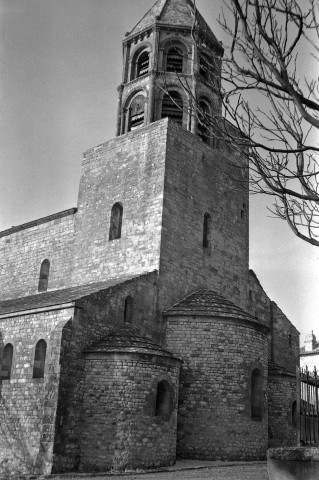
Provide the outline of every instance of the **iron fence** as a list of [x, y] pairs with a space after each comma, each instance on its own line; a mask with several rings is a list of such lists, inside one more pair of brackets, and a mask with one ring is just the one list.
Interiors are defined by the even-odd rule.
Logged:
[[314, 371], [310, 372], [307, 367], [300, 370], [300, 441], [302, 445], [310, 445], [319, 444], [319, 379], [317, 370], [314, 367]]

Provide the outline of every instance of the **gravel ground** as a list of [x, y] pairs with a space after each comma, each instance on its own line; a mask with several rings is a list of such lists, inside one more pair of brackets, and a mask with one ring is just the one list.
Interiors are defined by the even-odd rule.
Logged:
[[268, 480], [267, 469], [266, 463], [261, 464], [233, 465], [229, 466], [191, 469], [165, 472], [123, 475], [110, 475], [88, 476], [84, 475], [76, 476], [54, 476], [55, 479], [70, 480], [122, 480], [126, 479], [129, 480], [181, 480], [185, 479], [192, 480]]

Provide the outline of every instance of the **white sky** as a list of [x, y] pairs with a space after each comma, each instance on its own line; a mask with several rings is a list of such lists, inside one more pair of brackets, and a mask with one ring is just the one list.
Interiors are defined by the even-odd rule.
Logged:
[[[122, 59], [122, 39], [153, 4], [154, 0], [0, 0], [0, 230], [76, 206], [81, 157], [84, 151], [115, 136], [117, 100], [116, 87], [121, 83]], [[319, 309], [319, 249], [297, 239], [283, 222], [268, 217], [265, 197], [253, 196], [250, 201], [250, 263], [266, 292], [288, 316], [303, 334], [313, 328], [319, 337], [318, 313]], [[217, 37], [226, 43], [216, 20], [221, 9], [221, 0], [197, 0], [197, 7], [210, 25]]]

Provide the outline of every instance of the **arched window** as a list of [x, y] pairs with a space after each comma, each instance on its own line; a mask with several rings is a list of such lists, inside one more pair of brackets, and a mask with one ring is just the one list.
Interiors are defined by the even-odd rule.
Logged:
[[172, 119], [178, 123], [178, 124], [182, 125], [183, 119], [183, 101], [181, 96], [178, 92], [172, 91], [165, 94], [163, 98], [162, 105], [162, 118], [168, 117]]
[[133, 299], [131, 296], [127, 296], [125, 300], [124, 317], [125, 324], [126, 323], [132, 324], [133, 320]]
[[41, 265], [39, 278], [38, 291], [41, 292], [46, 292], [48, 288], [48, 283], [50, 266], [50, 262], [48, 259], [44, 259]]
[[9, 343], [5, 345], [3, 352], [3, 353], [0, 376], [0, 381], [5, 380], [10, 380], [11, 376], [12, 363], [13, 359], [13, 344]]
[[173, 72], [182, 73], [183, 71], [183, 54], [182, 49], [176, 46], [172, 46], [167, 52], [166, 63], [166, 71], [169, 72]]
[[260, 369], [254, 369], [252, 373], [251, 380], [251, 416], [253, 419], [260, 420], [262, 419], [263, 411], [263, 381]]
[[129, 118], [128, 131], [131, 131], [144, 125], [145, 111], [145, 97], [142, 95], [137, 95], [132, 101], [129, 110]]
[[44, 376], [44, 371], [46, 354], [46, 350], [47, 346], [45, 341], [42, 339], [37, 342], [35, 350], [34, 362], [33, 371], [33, 378], [43, 378]]
[[203, 230], [203, 246], [204, 248], [208, 248], [210, 246], [210, 242], [211, 224], [211, 217], [209, 213], [205, 213], [204, 215]]
[[160, 416], [167, 417], [171, 414], [172, 408], [172, 398], [171, 387], [167, 381], [164, 380], [159, 382], [157, 386], [156, 403], [156, 413], [155, 411], [156, 416]]
[[197, 129], [198, 135], [204, 143], [209, 143], [210, 136], [209, 127], [211, 119], [211, 114], [210, 109], [206, 101], [202, 100], [201, 100], [198, 105], [199, 109], [198, 120], [198, 125]]
[[122, 219], [123, 213], [123, 208], [121, 204], [119, 203], [115, 203], [112, 208], [111, 213], [110, 225], [109, 236], [109, 241], [121, 238]]
[[148, 50], [142, 50], [137, 53], [134, 58], [132, 64], [132, 69], [131, 80], [135, 79], [147, 74], [149, 72], [149, 68], [150, 54]]

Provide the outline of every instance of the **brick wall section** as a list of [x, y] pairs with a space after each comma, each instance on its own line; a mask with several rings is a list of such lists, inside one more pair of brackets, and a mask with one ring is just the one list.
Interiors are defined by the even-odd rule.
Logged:
[[278, 447], [293, 446], [297, 446], [297, 427], [293, 427], [292, 416], [292, 408], [293, 402], [297, 400], [296, 389], [296, 378], [283, 375], [269, 375], [269, 381], [268, 386], [269, 390], [268, 397], [269, 404], [268, 409], [269, 412], [268, 417], [269, 425], [268, 429], [269, 439], [269, 447], [273, 448]]
[[50, 262], [48, 290], [66, 287], [70, 284], [73, 247], [74, 221], [75, 213], [64, 216], [53, 215], [53, 219], [47, 216], [47, 221], [41, 222], [37, 221], [28, 223], [29, 228], [15, 229], [8, 230], [4, 236], [0, 236], [0, 256], [7, 261], [0, 263], [0, 282], [1, 300], [35, 294], [38, 290], [39, 274], [42, 261], [47, 258]]
[[269, 345], [269, 357], [272, 361], [294, 373], [299, 363], [299, 332], [282, 311], [275, 302], [271, 301], [261, 286], [254, 272], [250, 270], [249, 279], [249, 312], [270, 328]]
[[[158, 269], [162, 215], [163, 189], [166, 143], [166, 123], [152, 125], [114, 139], [88, 151], [83, 158], [76, 228], [76, 232], [73, 285], [99, 281], [114, 277], [136, 275]], [[109, 241], [109, 229], [111, 208], [117, 202], [122, 202], [123, 209], [122, 235], [120, 239]]]
[[[161, 308], [175, 303], [192, 291], [200, 287], [206, 287], [219, 293], [243, 308], [247, 307], [248, 241], [248, 190], [241, 190], [239, 185], [231, 182], [231, 168], [228, 163], [229, 175], [223, 175], [222, 170], [230, 159], [240, 165], [240, 159], [233, 157], [230, 151], [226, 157], [226, 150], [210, 148], [189, 132], [185, 131], [172, 121], [168, 122], [168, 133], [162, 232], [160, 273], [161, 283]], [[212, 222], [209, 248], [203, 248], [203, 222], [206, 211], [211, 215]], [[246, 209], [242, 219], [240, 216], [245, 203]]]
[[[167, 347], [177, 356], [181, 355], [184, 362], [182, 368], [179, 401], [178, 433], [177, 454], [182, 458], [242, 460], [260, 459], [265, 457], [268, 441], [267, 428], [268, 424], [267, 409], [267, 335], [250, 326], [232, 321], [203, 317], [167, 316]], [[262, 369], [264, 384], [264, 412], [262, 421], [254, 421], [251, 417], [250, 390], [251, 374], [254, 368]]]
[[[179, 367], [180, 363], [170, 358], [135, 353], [119, 354], [87, 354], [85, 375], [86, 387], [83, 403], [81, 447], [82, 456], [79, 471], [107, 471], [111, 469], [120, 470], [166, 466], [175, 463], [176, 455], [176, 441], [177, 407], [179, 376]], [[164, 379], [171, 385], [173, 392], [173, 411], [169, 419], [155, 416], [157, 382]]]
[[[5, 319], [0, 319], [0, 337], [1, 341], [0, 358], [2, 358], [3, 346], [9, 342], [14, 345], [14, 356], [11, 379], [3, 381], [0, 388], [0, 475], [11, 475], [16, 479], [20, 474], [51, 473], [55, 418], [57, 403], [61, 334], [63, 326], [73, 314], [73, 309], [66, 309]], [[47, 342], [47, 348], [44, 379], [32, 379], [33, 369], [34, 351], [36, 344], [41, 338]]]
[[83, 396], [88, 387], [84, 379], [84, 371], [85, 365], [83, 350], [104, 337], [110, 330], [124, 325], [124, 307], [125, 299], [128, 295], [132, 296], [134, 302], [132, 327], [137, 328], [143, 334], [152, 338], [157, 342], [160, 337], [161, 325], [156, 320], [156, 285], [157, 273], [150, 274], [97, 293], [81, 299], [81, 308], [77, 309], [73, 320], [64, 328], [62, 340], [61, 357], [61, 377], [56, 426], [56, 440], [54, 449], [55, 450], [53, 472], [72, 471], [78, 468], [81, 453], [79, 443], [82, 419], [81, 415], [82, 409]]

